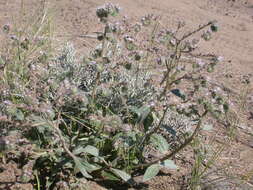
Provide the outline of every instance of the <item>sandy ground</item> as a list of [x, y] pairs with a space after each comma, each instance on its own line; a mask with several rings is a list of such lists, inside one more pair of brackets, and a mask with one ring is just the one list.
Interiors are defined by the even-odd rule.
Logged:
[[[138, 18], [149, 13], [153, 13], [162, 16], [162, 22], [169, 27], [175, 26], [176, 21], [185, 21], [187, 26], [187, 31], [196, 28], [199, 24], [203, 24], [213, 20], [217, 20], [220, 28], [220, 30], [209, 43], [201, 44], [201, 49], [205, 52], [213, 53], [224, 57], [224, 61], [219, 68], [221, 73], [227, 72], [236, 76], [253, 73], [253, 0], [111, 0], [110, 2], [118, 4], [122, 7], [123, 14], [131, 18]], [[99, 29], [98, 21], [95, 15], [96, 7], [103, 4], [108, 1], [102, 0], [49, 0], [49, 4], [53, 7], [56, 32], [56, 38], [59, 42], [69, 40], [74, 42], [79, 52], [83, 52], [87, 51], [88, 45], [84, 39], [75, 37], [82, 34], [89, 34]], [[240, 162], [235, 161], [238, 169], [253, 170], [252, 160], [253, 156], [253, 141], [252, 147], [236, 142], [233, 144], [235, 153], [239, 158]], [[20, 7], [20, 0], [0, 0], [0, 27], [7, 23], [12, 23], [13, 16], [18, 15], [18, 11]], [[168, 189], [170, 184], [167, 176], [163, 176], [151, 183], [150, 189]], [[26, 10], [32, 12], [40, 0], [24, 0]], [[253, 119], [248, 119], [247, 123], [249, 127], [253, 128]], [[231, 87], [236, 86], [232, 81]], [[253, 92], [250, 93], [253, 97]]]
[[[220, 32], [214, 38], [211, 43], [203, 44], [203, 50], [207, 50], [211, 53], [215, 53], [224, 57], [225, 61], [224, 63], [227, 68], [233, 68], [234, 72], [246, 73], [253, 72], [253, 0], [167, 0], [111, 0], [110, 2], [119, 4], [123, 8], [122, 14], [132, 18], [144, 16], [149, 13], [153, 13], [162, 16], [163, 23], [169, 27], [173, 27], [177, 21], [185, 21], [188, 28], [191, 29], [195, 28], [200, 24], [213, 20], [217, 20], [220, 27]], [[94, 32], [98, 27], [98, 22], [94, 12], [97, 6], [109, 1], [101, 0], [50, 0], [49, 3], [54, 7], [55, 21], [59, 36], [71, 36]], [[0, 24], [11, 22], [13, 13], [18, 13], [17, 9], [20, 5], [20, 0], [0, 0]], [[32, 11], [34, 6], [38, 4], [39, 0], [24, 0], [25, 4], [28, 4], [27, 9], [28, 11]], [[85, 46], [85, 42], [77, 38], [69, 38], [75, 41], [79, 49]]]
[[[222, 55], [225, 59], [226, 68], [232, 68], [236, 72], [240, 72], [244, 73], [253, 72], [253, 7], [253, 0], [228, 1], [224, 0], [141, 0], [114, 0], [110, 2], [119, 4], [123, 9], [123, 14], [132, 17], [140, 17], [150, 13], [161, 15], [164, 24], [173, 27], [176, 21], [184, 20], [189, 29], [196, 28], [199, 24], [207, 22], [211, 20], [217, 20], [220, 26], [220, 30], [219, 34], [215, 36], [211, 43], [203, 44], [203, 48], [208, 50], [211, 53]], [[74, 0], [70, 1], [66, 0], [56, 1], [51, 2], [55, 2], [59, 11], [59, 15], [56, 16], [60, 26], [64, 27], [63, 31], [67, 34], [78, 34], [94, 32], [96, 28], [97, 19], [94, 15], [95, 8], [107, 1], [101, 0], [97, 1], [93, 0]], [[78, 41], [83, 39], [75, 39]]]

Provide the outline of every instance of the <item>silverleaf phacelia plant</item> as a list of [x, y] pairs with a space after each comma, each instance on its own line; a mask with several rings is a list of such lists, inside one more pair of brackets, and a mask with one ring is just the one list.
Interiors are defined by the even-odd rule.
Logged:
[[[81, 177], [90, 178], [116, 179], [132, 183], [131, 174], [141, 169], [148, 168], [143, 178], [149, 179], [155, 176], [150, 176], [151, 171], [167, 166], [171, 158], [189, 144], [200, 131], [203, 118], [209, 114], [220, 120], [228, 111], [229, 105], [223, 95], [222, 90], [216, 90], [208, 75], [220, 61], [220, 57], [210, 54], [195, 54], [199, 40], [209, 40], [218, 29], [217, 23], [213, 21], [203, 25], [188, 33], [183, 33], [184, 25], [181, 21], [175, 30], [169, 30], [162, 25], [159, 17], [152, 15], [146, 16], [136, 23], [132, 23], [125, 17], [116, 21], [111, 18], [118, 15], [120, 8], [112, 4], [106, 4], [95, 11], [104, 30], [96, 33], [97, 45], [86, 58], [80, 59], [76, 56], [74, 46], [68, 42], [57, 55], [53, 56], [45, 51], [43, 44], [49, 43], [47, 40], [34, 46], [41, 50], [35, 54], [29, 51], [30, 46], [22, 49], [19, 37], [17, 43], [12, 43], [13, 52], [17, 58], [10, 60], [0, 57], [4, 63], [0, 71], [0, 89], [2, 93], [0, 107], [0, 116], [1, 130], [7, 137], [13, 126], [22, 133], [22, 138], [28, 139], [33, 146], [27, 160], [32, 160], [42, 189], [51, 189], [61, 184], [71, 189], [71, 183], [65, 185], [64, 181], [79, 181]], [[30, 41], [36, 41], [33, 37], [38, 38], [38, 32], [29, 37]], [[195, 39], [195, 33], [203, 32], [201, 39]], [[5, 32], [12, 33], [11, 28], [4, 27]], [[28, 59], [31, 54], [36, 59]], [[5, 152], [12, 151], [6, 148]]]

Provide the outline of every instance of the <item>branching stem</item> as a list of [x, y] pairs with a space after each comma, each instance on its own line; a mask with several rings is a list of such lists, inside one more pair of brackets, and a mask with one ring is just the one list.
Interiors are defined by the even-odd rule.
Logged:
[[134, 167], [134, 169], [145, 168], [146, 168], [153, 164], [157, 163], [162, 162], [172, 157], [183, 149], [192, 142], [193, 139], [195, 138], [199, 131], [202, 123], [203, 118], [205, 117], [208, 112], [207, 109], [202, 115], [192, 135], [181, 145], [176, 149], [168, 154], [167, 154], [161, 158], [155, 160], [151, 162], [145, 164], [141, 164]]

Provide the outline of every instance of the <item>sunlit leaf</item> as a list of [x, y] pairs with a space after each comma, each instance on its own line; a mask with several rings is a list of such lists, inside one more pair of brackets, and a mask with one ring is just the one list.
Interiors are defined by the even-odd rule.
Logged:
[[92, 178], [92, 176], [88, 174], [88, 173], [85, 167], [81, 162], [79, 158], [75, 158], [74, 160], [75, 164], [75, 170], [76, 170], [82, 173], [83, 176], [87, 178]]
[[89, 145], [85, 147], [83, 151], [90, 154], [94, 156], [98, 156], [99, 155], [99, 151], [96, 147]]
[[162, 162], [161, 165], [161, 166], [165, 167], [169, 169], [178, 169], [177, 164], [176, 166], [173, 160], [166, 160]]
[[73, 154], [77, 155], [83, 153], [88, 153], [94, 156], [98, 156], [99, 155], [99, 151], [96, 147], [89, 145], [83, 148], [84, 147], [76, 147], [78, 148], [74, 149]]
[[143, 177], [143, 180], [144, 182], [149, 180], [156, 176], [159, 172], [161, 168], [162, 167], [158, 164], [154, 164], [152, 165], [147, 168]]
[[149, 114], [151, 110], [149, 106], [143, 105], [145, 106], [139, 107], [141, 108], [132, 107], [131, 110], [135, 113], [137, 114], [138, 118], [137, 122], [140, 123], [141, 123], [146, 119]]
[[131, 176], [125, 172], [121, 170], [112, 168], [110, 170], [115, 174], [125, 181], [127, 182], [128, 181], [131, 179]]
[[162, 153], [164, 153], [168, 151], [169, 147], [169, 145], [167, 141], [162, 135], [158, 134], [153, 134], [150, 139], [151, 143], [155, 146], [156, 146], [158, 150]]
[[21, 121], [24, 120], [25, 117], [23, 112], [19, 109], [18, 108], [15, 114], [15, 117], [19, 120]]
[[89, 173], [100, 169], [102, 167], [100, 166], [88, 163], [87, 161], [83, 161], [81, 162], [82, 164]]
[[108, 172], [104, 171], [103, 170], [101, 174], [105, 179], [115, 181], [119, 181], [120, 179], [114, 175]]

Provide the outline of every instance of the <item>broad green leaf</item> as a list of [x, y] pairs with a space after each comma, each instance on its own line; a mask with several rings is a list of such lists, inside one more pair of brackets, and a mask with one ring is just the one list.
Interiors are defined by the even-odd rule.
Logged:
[[79, 146], [73, 150], [72, 152], [75, 156], [76, 155], [86, 152], [83, 150], [85, 150], [84, 147]]
[[81, 162], [79, 158], [75, 158], [74, 160], [75, 164], [75, 170], [76, 170], [82, 173], [82, 175], [86, 178], [92, 178], [92, 176], [88, 174], [86, 168], [85, 167]]
[[149, 114], [151, 110], [149, 106], [143, 105], [145, 106], [139, 107], [141, 108], [132, 107], [131, 110], [135, 113], [136, 113], [138, 117], [138, 121], [136, 122], [140, 123], [144, 123], [143, 122], [147, 117]]
[[119, 181], [120, 179], [114, 175], [108, 172], [104, 171], [103, 170], [101, 174], [105, 179], [115, 181]]
[[99, 155], [99, 151], [96, 147], [89, 145], [85, 147], [82, 147], [80, 146], [74, 149], [73, 154], [77, 155], [83, 153], [88, 153], [94, 156], [98, 156]]
[[23, 113], [20, 109], [17, 109], [16, 114], [15, 112], [15, 117], [19, 120], [21, 121], [24, 120], [25, 117]]
[[131, 176], [125, 172], [121, 170], [112, 168], [110, 170], [115, 174], [125, 181], [127, 182], [128, 181], [131, 179]]
[[178, 169], [177, 164], [176, 166], [173, 160], [166, 160], [162, 162], [161, 165], [161, 166], [165, 167], [169, 169]]
[[94, 156], [98, 156], [99, 155], [99, 151], [96, 147], [89, 145], [84, 148], [84, 152], [88, 153]]
[[150, 139], [152, 144], [156, 146], [158, 150], [162, 153], [166, 153], [168, 151], [169, 147], [169, 145], [166, 139], [161, 135], [157, 134], [153, 134], [151, 137], [151, 139]]
[[152, 165], [147, 168], [143, 177], [143, 180], [144, 182], [149, 180], [156, 176], [159, 172], [161, 168], [162, 167], [158, 164], [154, 164]]
[[91, 164], [86, 161], [83, 161], [81, 162], [82, 164], [89, 173], [100, 169], [101, 167], [97, 165]]

